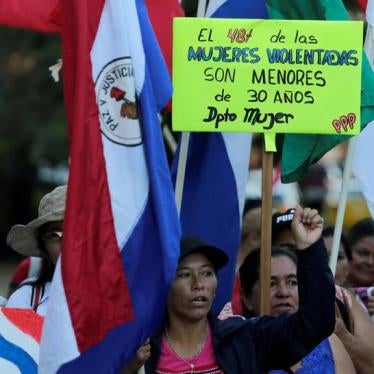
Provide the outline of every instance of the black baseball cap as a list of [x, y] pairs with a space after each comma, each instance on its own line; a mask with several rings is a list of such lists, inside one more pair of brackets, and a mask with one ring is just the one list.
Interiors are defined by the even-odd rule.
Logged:
[[272, 235], [273, 241], [279, 233], [285, 229], [291, 227], [291, 225], [293, 218], [295, 210], [296, 209], [292, 208], [290, 209], [289, 209], [285, 212], [277, 212], [272, 215]]
[[188, 255], [194, 253], [200, 253], [204, 255], [209, 259], [216, 271], [223, 267], [229, 261], [229, 257], [224, 251], [217, 247], [208, 244], [204, 242], [198, 238], [185, 236], [181, 238], [180, 247], [180, 253], [179, 260]]

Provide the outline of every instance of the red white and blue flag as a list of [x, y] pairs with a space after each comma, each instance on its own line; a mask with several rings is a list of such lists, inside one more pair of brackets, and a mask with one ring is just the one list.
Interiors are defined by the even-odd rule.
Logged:
[[[374, 117], [373, 120], [364, 128], [360, 134], [355, 137], [355, 144], [352, 168], [355, 176], [365, 197], [371, 215], [374, 219], [374, 175], [372, 171], [371, 163], [367, 161], [373, 158], [374, 152], [372, 144], [374, 136]], [[367, 3], [366, 14], [367, 26], [367, 30], [364, 47], [374, 75], [374, 0], [369, 0]]]
[[118, 373], [120, 369], [152, 332], [163, 316], [169, 287], [175, 273], [179, 251], [180, 230], [170, 175], [168, 167], [157, 113], [170, 98], [171, 86], [169, 75], [149, 22], [143, 0], [67, 0], [62, 2], [64, 81], [64, 93], [69, 129], [71, 158], [62, 255], [55, 272], [43, 331], [39, 373]]
[[184, 17], [184, 12], [178, 0], [145, 0], [151, 22], [159, 44], [171, 75], [172, 67], [172, 26], [174, 17]]
[[[227, 301], [231, 300], [234, 280], [236, 257], [240, 242], [241, 215], [243, 211], [245, 196], [245, 187], [248, 177], [249, 159], [252, 135], [248, 133], [191, 133], [187, 161], [181, 211], [180, 215], [183, 234], [200, 237], [209, 243], [225, 250], [230, 258], [229, 264], [220, 271], [217, 291], [213, 310], [218, 313]], [[266, 18], [267, 14], [264, 0], [249, 1], [245, 0], [210, 0], [206, 16], [220, 18]]]
[[39, 345], [42, 327], [44, 318], [40, 316], [30, 309], [4, 308], [0, 308], [0, 372], [6, 374], [15, 374], [19, 373], [26, 374], [37, 374], [37, 369], [39, 358]]

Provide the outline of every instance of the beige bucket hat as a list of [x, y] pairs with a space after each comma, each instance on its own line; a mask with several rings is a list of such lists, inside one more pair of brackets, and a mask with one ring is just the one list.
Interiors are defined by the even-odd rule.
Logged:
[[13, 226], [10, 230], [7, 236], [6, 242], [12, 249], [21, 254], [27, 256], [33, 256], [42, 257], [44, 256], [43, 252], [39, 249], [37, 239], [37, 232], [39, 228], [46, 223], [50, 222], [63, 220], [65, 211], [67, 185], [57, 187], [41, 199], [38, 211], [38, 218], [30, 222], [26, 225], [22, 225], [18, 224]]

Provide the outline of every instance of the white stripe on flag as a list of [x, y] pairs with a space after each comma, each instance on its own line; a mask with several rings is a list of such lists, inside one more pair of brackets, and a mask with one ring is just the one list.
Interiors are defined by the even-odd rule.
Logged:
[[[67, 303], [61, 276], [61, 262], [59, 258], [57, 263], [52, 284], [50, 288], [50, 295], [47, 308], [47, 314], [48, 318], [45, 318], [42, 333], [42, 337], [41, 341], [49, 342], [49, 344], [41, 344], [40, 347], [39, 374], [47, 373], [45, 374], [56, 373], [60, 366], [66, 362], [79, 356], [79, 353], [71, 320], [69, 311], [67, 307]], [[56, 333], [58, 330], [58, 344], [50, 344], [57, 339]], [[59, 346], [57, 351], [56, 346]]]
[[[116, 143], [103, 136], [103, 142], [109, 188], [112, 199], [112, 207], [116, 236], [119, 247], [122, 249], [141, 215], [147, 202], [149, 190], [149, 183], [144, 151], [144, 147], [127, 147]], [[108, 62], [123, 57], [131, 56], [133, 65], [136, 94], [139, 96], [144, 82], [145, 60], [139, 24], [137, 17], [128, 17], [127, 14], [137, 14], [135, 1], [107, 0], [104, 7], [98, 30], [91, 53], [92, 71], [93, 80], [96, 81], [102, 69]], [[130, 78], [126, 83], [131, 84]], [[134, 102], [136, 97], [131, 97]]]
[[[369, 60], [371, 66], [374, 71], [374, 23], [368, 23], [367, 27], [367, 31], [365, 39], [364, 48]], [[373, 14], [372, 19], [373, 17], [372, 21], [374, 21], [374, 14]], [[372, 9], [373, 12], [374, 13], [374, 9]]]
[[[226, 146], [226, 150], [231, 163], [237, 187], [237, 195], [239, 207], [239, 212], [243, 212], [245, 200], [245, 191], [246, 185], [248, 178], [248, 170], [249, 166], [250, 156], [252, 137], [252, 133], [223, 133], [223, 138]], [[247, 151], [247, 154], [243, 154], [243, 150]], [[240, 219], [242, 218], [240, 215]]]
[[353, 161], [353, 171], [356, 178], [364, 195], [372, 217], [374, 218], [374, 175], [371, 162], [368, 162], [374, 158], [373, 150], [374, 128], [374, 121], [367, 125], [363, 131], [355, 138], [356, 143]]
[[372, 0], [368, 0], [368, 2], [366, 12], [366, 18], [368, 23], [372, 26], [374, 26], [374, 1]]
[[22, 374], [20, 370], [18, 369], [16, 365], [7, 360], [0, 357], [0, 369], [1, 369], [3, 373], [10, 374]]
[[214, 12], [228, 0], [210, 0], [208, 4], [208, 5], [205, 17], [211, 17]]
[[1, 334], [5, 339], [21, 348], [31, 356], [37, 364], [39, 358], [39, 345], [32, 337], [27, 334], [23, 332], [18, 328], [1, 312], [0, 315]]
[[[365, 128], [354, 140], [356, 142], [352, 168], [354, 174], [359, 184], [364, 195], [372, 217], [374, 218], [374, 176], [371, 163], [368, 161], [374, 159], [374, 150], [373, 146], [374, 134], [374, 121], [371, 121]], [[374, 34], [373, 30], [374, 24], [374, 0], [368, 0], [366, 17], [368, 21], [367, 33], [364, 46], [371, 66], [374, 73]]]

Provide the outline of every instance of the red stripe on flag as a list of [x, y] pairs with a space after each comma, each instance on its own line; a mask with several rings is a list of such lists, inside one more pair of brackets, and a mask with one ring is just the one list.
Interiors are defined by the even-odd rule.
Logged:
[[359, 6], [364, 14], [366, 12], [367, 4], [368, 1], [366, 0], [356, 0], [356, 2], [358, 6], [358, 8]]
[[0, 24], [10, 26], [36, 30], [44, 32], [57, 33], [61, 31], [61, 7], [60, 0], [0, 0]]
[[66, 0], [62, 6], [64, 24], [63, 35], [64, 93], [69, 129], [71, 158], [67, 207], [64, 231], [64, 243], [62, 259], [62, 277], [69, 309], [79, 348], [81, 352], [100, 342], [111, 329], [133, 318], [131, 300], [114, 231], [114, 226], [101, 137], [90, 58], [90, 53], [96, 34], [104, 4], [104, 0], [89, 2], [78, 0]]
[[37, 314], [31, 309], [7, 308], [2, 308], [1, 310], [8, 320], [19, 329], [26, 334], [32, 337], [36, 342], [40, 342], [43, 323], [44, 321], [44, 317]]

